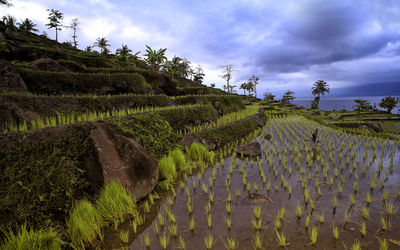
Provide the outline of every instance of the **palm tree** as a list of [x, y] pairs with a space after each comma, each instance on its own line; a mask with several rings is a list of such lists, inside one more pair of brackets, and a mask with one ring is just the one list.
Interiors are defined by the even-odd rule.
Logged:
[[243, 83], [239, 86], [239, 89], [243, 89], [244, 93], [245, 96], [245, 91], [247, 88], [247, 82], [245, 82]]
[[122, 47], [116, 50], [116, 54], [123, 57], [127, 57], [132, 52], [131, 48], [130, 50], [127, 45], [122, 44]]
[[16, 21], [15, 17], [14, 17], [10, 15], [6, 15], [8, 16], [4, 16], [3, 15], [2, 20], [6, 27], [7, 31], [8, 31], [12, 32], [17, 30], [16, 27]]
[[19, 26], [19, 30], [25, 32], [30, 32], [35, 31], [33, 32], [38, 32], [38, 29], [35, 28], [37, 25], [33, 23], [30, 19], [26, 18], [26, 19], [21, 22], [22, 23], [17, 23]]
[[320, 97], [321, 93], [323, 95], [325, 95], [325, 93], [329, 93], [330, 89], [328, 83], [323, 80], [317, 80], [314, 84], [312, 88], [312, 93], [315, 97], [316, 96], [313, 103], [315, 108], [318, 109]]
[[97, 38], [95, 43], [92, 45], [95, 47], [97, 47], [101, 49], [101, 54], [106, 55], [109, 51], [107, 47], [110, 47], [110, 44], [107, 43], [109, 42], [106, 38], [102, 37], [104, 38]]

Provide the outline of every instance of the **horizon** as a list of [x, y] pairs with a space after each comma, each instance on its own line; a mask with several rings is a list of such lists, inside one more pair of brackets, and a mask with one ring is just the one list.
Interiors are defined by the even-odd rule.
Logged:
[[[57, 9], [64, 13], [63, 25], [69, 25], [71, 19], [78, 18], [80, 22], [78, 34], [79, 49], [93, 44], [97, 37], [105, 37], [110, 41], [112, 53], [124, 43], [134, 52], [145, 50], [145, 45], [149, 45], [154, 49], [167, 48], [166, 56], [171, 59], [174, 55], [190, 59], [192, 68], [202, 64], [205, 74], [204, 83], [209, 86], [212, 82], [220, 89], [226, 82], [218, 76], [222, 73], [217, 67], [225, 62], [233, 63], [238, 71], [233, 74], [233, 85], [239, 85], [254, 74], [260, 78], [260, 83], [257, 88], [258, 97], [262, 98], [264, 92], [269, 91], [279, 97], [287, 90], [293, 90], [297, 96], [311, 97], [311, 87], [316, 80], [323, 79], [329, 84], [333, 93], [341, 89], [356, 89], [368, 85], [375, 84], [376, 88], [368, 91], [374, 95], [383, 83], [391, 82], [398, 89], [400, 85], [396, 82], [400, 75], [400, 4], [390, 0], [381, 1], [377, 4], [362, 0], [356, 4], [342, 0], [328, 3], [321, 1], [298, 1], [286, 0], [279, 3], [271, 1], [224, 1], [216, 3], [209, 1], [196, 2], [170, 1], [138, 1], [134, 4], [124, 1], [92, 0], [83, 2], [73, 1], [23, 1], [11, 0], [13, 6], [0, 9], [2, 16], [9, 14], [20, 20], [27, 17], [38, 25], [39, 34], [45, 31], [51, 39], [55, 39], [54, 31], [45, 27], [48, 15], [47, 9]], [[59, 42], [71, 41], [72, 31], [64, 28], [59, 35]], [[387, 94], [398, 95], [388, 88]], [[237, 94], [243, 94], [242, 90], [236, 87]]]

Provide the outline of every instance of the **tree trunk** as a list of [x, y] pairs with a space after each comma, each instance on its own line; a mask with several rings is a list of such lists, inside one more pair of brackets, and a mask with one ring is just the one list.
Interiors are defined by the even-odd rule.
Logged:
[[56, 31], [56, 42], [58, 42], [58, 30], [57, 26], [55, 27]]

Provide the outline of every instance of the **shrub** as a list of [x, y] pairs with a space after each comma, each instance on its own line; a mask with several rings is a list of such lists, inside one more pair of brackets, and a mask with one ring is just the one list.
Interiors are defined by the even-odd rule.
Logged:
[[165, 157], [161, 158], [158, 164], [158, 168], [160, 176], [163, 179], [173, 180], [176, 176], [176, 166], [174, 160], [175, 159], [171, 156], [163, 156]]
[[135, 203], [130, 194], [123, 186], [120, 182], [115, 181], [111, 181], [105, 185], [96, 201], [96, 206], [103, 218], [110, 222], [113, 222], [115, 226], [119, 221], [123, 221], [125, 216], [134, 213]]
[[5, 237], [4, 238], [4, 243], [0, 244], [0, 249], [14, 250], [25, 249], [44, 249], [42, 250], [50, 249], [48, 250], [57, 249], [61, 249], [61, 247], [64, 243], [58, 236], [57, 232], [50, 228], [41, 230], [35, 231], [31, 229], [28, 230], [26, 225], [23, 225], [20, 229], [15, 235], [10, 229], [8, 232], [4, 232]]
[[98, 235], [101, 240], [102, 236], [101, 231], [101, 227], [103, 223], [102, 218], [100, 214], [96, 209], [90, 202], [86, 200], [82, 200], [73, 210], [70, 214], [66, 224], [67, 228], [67, 232], [72, 242], [72, 247], [76, 249], [82, 248], [83, 249], [85, 245], [89, 244], [93, 246]]

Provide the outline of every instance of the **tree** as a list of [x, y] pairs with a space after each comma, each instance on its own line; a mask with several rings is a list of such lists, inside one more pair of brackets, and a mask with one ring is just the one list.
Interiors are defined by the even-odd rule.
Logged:
[[199, 63], [195, 70], [194, 75], [193, 81], [197, 82], [201, 84], [203, 81], [203, 79], [205, 75], [201, 65]]
[[239, 89], [243, 89], [244, 93], [242, 94], [245, 95], [245, 90], [247, 90], [247, 82], [242, 83], [239, 87]]
[[220, 77], [225, 80], [227, 81], [227, 83], [226, 87], [229, 93], [232, 88], [230, 88], [229, 84], [232, 78], [233, 72], [238, 71], [234, 69], [234, 65], [232, 64], [226, 63], [217, 67], [220, 68], [223, 70], [223, 74], [218, 77]]
[[0, 4], [3, 5], [10, 6], [13, 5], [9, 2], [11, 1], [5, 0], [0, 0]]
[[372, 110], [373, 108], [371, 104], [366, 100], [359, 99], [355, 99], [354, 102], [356, 103], [353, 107], [353, 109], [357, 112], [358, 116], [358, 121], [360, 118], [360, 113], [363, 112], [368, 111], [368, 112]]
[[399, 99], [395, 97], [388, 96], [383, 98], [382, 98], [379, 104], [379, 106], [385, 109], [387, 109], [387, 112], [390, 113], [396, 106], [399, 102]]
[[38, 32], [38, 29], [35, 28], [37, 25], [33, 23], [30, 19], [26, 18], [26, 19], [21, 22], [22, 23], [16, 23], [19, 25], [19, 29], [20, 31], [28, 33], [29, 32]]
[[269, 103], [274, 101], [275, 95], [274, 95], [270, 92], [265, 92], [264, 95], [264, 101], [269, 102]]
[[150, 46], [146, 45], [146, 52], [147, 52], [144, 56], [146, 57], [145, 60], [151, 68], [151, 69], [155, 71], [159, 71], [160, 66], [162, 65], [167, 58], [166, 59], [165, 53], [167, 49], [167, 48], [157, 50], [153, 50]]
[[318, 109], [319, 105], [320, 97], [321, 93], [323, 95], [325, 95], [325, 93], [329, 93], [330, 89], [328, 83], [323, 80], [317, 80], [313, 85], [312, 90], [312, 94], [315, 96], [317, 96], [312, 103], [312, 109]]
[[253, 91], [254, 91], [255, 95], [256, 98], [257, 96], [256, 87], [258, 83], [259, 79], [258, 77], [257, 77], [253, 74], [251, 78], [247, 81], [250, 83], [251, 83]]
[[63, 13], [62, 13], [58, 10], [50, 9], [52, 10], [48, 9], [46, 10], [49, 11], [49, 17], [48, 15], [49, 23], [45, 25], [48, 26], [49, 29], [54, 28], [55, 28], [56, 36], [56, 40], [58, 43], [58, 31], [62, 31], [61, 30], [62, 25], [60, 21], [63, 19]]
[[131, 55], [132, 50], [127, 47], [129, 46], [122, 44], [121, 48], [117, 49], [116, 51], [116, 55], [123, 57], [129, 57], [127, 56]]
[[76, 33], [79, 28], [78, 29], [79, 22], [78, 18], [75, 18], [71, 20], [71, 25], [69, 26], [67, 26], [73, 30], [73, 37], [72, 35], [73, 40], [73, 44], [76, 49], [78, 45], [77, 39], [76, 41], [77, 36]]
[[295, 99], [294, 94], [294, 92], [290, 90], [286, 91], [288, 92], [285, 92], [283, 96], [281, 101], [284, 103], [288, 103], [288, 104]]
[[92, 52], [92, 46], [87, 46], [85, 49], [86, 52]]
[[6, 15], [8, 16], [4, 16], [3, 15], [2, 20], [6, 27], [6, 30], [12, 32], [17, 30], [16, 25], [16, 21], [15, 17], [14, 17], [10, 15]]
[[107, 55], [109, 51], [108, 48], [109, 46], [110, 48], [109, 40], [105, 39], [107, 38], [101, 37], [103, 38], [97, 38], [95, 43], [94, 41], [93, 47], [97, 47], [101, 50], [101, 54], [103, 55]]

